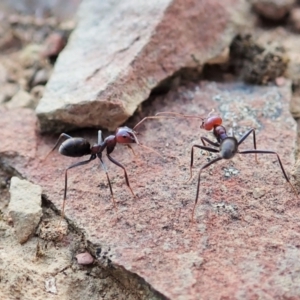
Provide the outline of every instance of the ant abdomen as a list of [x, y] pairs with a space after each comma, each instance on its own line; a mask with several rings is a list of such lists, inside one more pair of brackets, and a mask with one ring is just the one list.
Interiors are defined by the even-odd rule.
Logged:
[[213, 116], [206, 118], [202, 123], [200, 127], [201, 128], [206, 130], [209, 131], [213, 129], [214, 129], [215, 126], [218, 126], [222, 124], [222, 118], [219, 116]]
[[235, 137], [228, 137], [223, 140], [222, 141], [220, 145], [220, 154], [223, 159], [231, 159], [237, 153], [238, 149], [238, 143]]
[[72, 138], [68, 139], [61, 144], [59, 148], [59, 153], [65, 156], [74, 157], [80, 157], [86, 155], [91, 154], [91, 148], [90, 144], [86, 139], [78, 137], [79, 138]]

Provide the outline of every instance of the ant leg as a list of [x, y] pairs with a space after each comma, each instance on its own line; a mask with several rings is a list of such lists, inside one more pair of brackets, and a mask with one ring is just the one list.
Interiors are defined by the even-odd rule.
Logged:
[[191, 154], [190, 171], [190, 175], [189, 179], [186, 182], [190, 181], [192, 177], [192, 170], [194, 158], [194, 147], [201, 148], [199, 149], [205, 150], [209, 152], [219, 153], [219, 150], [214, 148], [209, 147], [200, 145], [193, 145], [191, 150]]
[[156, 116], [151, 116], [143, 118], [143, 119], [134, 126], [133, 130], [134, 130], [141, 124], [148, 119], [152, 119], [167, 118], [173, 119], [177, 117], [188, 118], [192, 118], [199, 119], [203, 120], [203, 118], [198, 116], [188, 115], [184, 115], [179, 113], [173, 112], [160, 112], [155, 115]]
[[67, 172], [68, 170], [76, 167], [79, 166], [87, 164], [96, 158], [96, 155], [93, 154], [88, 160], [79, 162], [72, 165], [65, 169], [65, 183], [64, 196], [63, 200], [62, 213], [61, 217], [64, 218], [65, 200], [66, 202], [67, 192]]
[[99, 145], [103, 142], [104, 138], [103, 140], [103, 135], [101, 130], [98, 130], [98, 145]]
[[126, 184], [130, 190], [133, 196], [135, 197], [135, 196], [130, 186], [128, 177], [125, 167], [120, 163], [114, 159], [108, 154], [107, 155], [107, 156], [111, 162], [115, 164], [124, 170], [124, 177], [125, 175]]
[[220, 147], [220, 143], [216, 142], [214, 142], [205, 137], [201, 137], [201, 140], [204, 146], [206, 146], [205, 142], [203, 141], [205, 141], [211, 145], [212, 145], [216, 147]]
[[[186, 115], [174, 112], [160, 112], [155, 115], [155, 116], [159, 116], [164, 117], [173, 116], [177, 117], [188, 118], [200, 119], [202, 120], [205, 118], [193, 115]], [[173, 117], [169, 117], [171, 118]]]
[[50, 151], [45, 157], [43, 160], [46, 160], [49, 155], [56, 149], [63, 137], [64, 138], [68, 139], [73, 138], [69, 135], [64, 133], [62, 133], [59, 137], [57, 141], [54, 146]]
[[299, 197], [296, 188], [293, 186], [288, 177], [284, 169], [283, 165], [279, 156], [276, 152], [267, 150], [247, 150], [238, 152], [240, 154], [252, 154], [250, 153], [259, 154], [274, 154], [276, 155], [280, 166], [283, 174], [287, 182], [289, 183], [292, 188], [294, 192], [298, 199]]
[[[252, 132], [253, 136], [253, 142], [255, 151], [257, 149], [256, 146], [256, 140], [255, 129], [252, 128], [241, 137], [238, 142], [238, 146], [245, 141], [245, 140]], [[257, 156], [257, 153], [255, 153], [255, 159], [258, 164]]]
[[100, 160], [102, 167], [104, 170], [106, 174], [110, 190], [113, 202], [113, 204], [115, 208], [116, 210], [117, 208], [116, 203], [115, 201], [113, 192], [112, 187], [108, 173], [106, 166], [103, 161], [102, 159], [103, 158], [98, 156]]
[[196, 196], [195, 202], [192, 212], [192, 216], [191, 221], [193, 224], [194, 220], [194, 214], [195, 210], [198, 200], [200, 188], [200, 180], [201, 172], [208, 167], [218, 161], [223, 159], [223, 158], [219, 156], [220, 157], [218, 157], [207, 163], [203, 166], [201, 168], [198, 175], [198, 180]]
[[[214, 142], [205, 137], [201, 137], [201, 140], [204, 146], [206, 146], [205, 141], [210, 144], [216, 147], [220, 147], [220, 143], [216, 142]], [[208, 151], [206, 151], [207, 156], [208, 155]]]

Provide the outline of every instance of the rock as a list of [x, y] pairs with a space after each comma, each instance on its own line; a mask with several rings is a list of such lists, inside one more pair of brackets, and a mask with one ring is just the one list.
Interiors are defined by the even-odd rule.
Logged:
[[229, 53], [230, 51], [229, 47], [226, 47], [219, 55], [211, 59], [206, 62], [208, 64], [224, 64], [228, 62], [230, 57]]
[[78, 264], [85, 265], [92, 264], [94, 262], [94, 258], [92, 256], [89, 252], [86, 252], [78, 254], [77, 253], [76, 257]]
[[286, 78], [284, 77], [277, 77], [276, 79], [275, 77], [275, 82], [277, 86], [284, 86], [286, 83]]
[[1, 35], [0, 40], [0, 51], [8, 51], [6, 52], [17, 49], [22, 45], [20, 38], [16, 36], [12, 30], [10, 30]]
[[7, 70], [7, 77], [6, 79], [8, 83], [18, 83], [20, 77], [23, 72], [21, 70], [22, 68], [19, 62], [19, 55], [15, 53], [14, 53], [10, 59], [5, 59], [3, 62], [3, 63]]
[[10, 191], [11, 197], [8, 209], [9, 214], [13, 221], [14, 226], [16, 235], [19, 243], [23, 244], [28, 240], [30, 236], [34, 234], [42, 216], [41, 199], [42, 188], [38, 185], [33, 184], [25, 180], [21, 180], [17, 177], [12, 177], [11, 180]]
[[31, 86], [44, 85], [46, 84], [50, 76], [51, 72], [51, 70], [44, 68], [39, 70], [34, 74], [33, 79], [31, 85]]
[[55, 294], [57, 294], [56, 281], [55, 277], [50, 277], [45, 280], [45, 290], [50, 293]]
[[1, 63], [0, 64], [0, 84], [1, 86], [6, 83], [7, 78], [8, 74], [7, 76], [7, 70], [5, 66]]
[[251, 2], [255, 11], [260, 15], [266, 18], [274, 21], [278, 21], [284, 18], [292, 8], [296, 2], [296, 0], [251, 0]]
[[[200, 135], [212, 139], [211, 135], [198, 128], [202, 120], [162, 119], [148, 121], [139, 127], [139, 138], [142, 143], [153, 148], [164, 156], [165, 160], [134, 145], [136, 156], [122, 147], [115, 150], [111, 155], [126, 167], [130, 183], [136, 197], [134, 199], [126, 188], [123, 170], [107, 161], [107, 167], [113, 188], [118, 211], [113, 206], [105, 173], [100, 169], [98, 160], [68, 171], [68, 191], [65, 214], [74, 228], [84, 233], [84, 240], [89, 242], [87, 251], [119, 281], [135, 290], [147, 287], [166, 298], [173, 299], [229, 299], [238, 294], [243, 298], [252, 299], [259, 295], [263, 298], [290, 297], [299, 295], [298, 261], [300, 256], [298, 223], [300, 212], [299, 201], [285, 180], [275, 155], [261, 153], [256, 164], [254, 155], [238, 155], [231, 160], [217, 163], [203, 171], [198, 205], [196, 209], [194, 226], [190, 222], [192, 208], [195, 200], [198, 170], [212, 156], [204, 155], [195, 149], [194, 176], [190, 182], [184, 183], [189, 176], [190, 155], [192, 144], [201, 144]], [[256, 86], [238, 82], [212, 82], [202, 81], [180, 87], [154, 99], [149, 106], [145, 105], [127, 126], [131, 126], [147, 115], [152, 115], [160, 111], [172, 111], [204, 117], [213, 109], [223, 117], [223, 123], [228, 130], [232, 125], [235, 136], [239, 138], [250, 128], [256, 128], [257, 148], [272, 150], [278, 152], [288, 176], [294, 161], [293, 151], [296, 137], [295, 122], [289, 112], [288, 107], [291, 96], [291, 86], [287, 79], [285, 86]], [[57, 208], [61, 208], [64, 189], [64, 169], [72, 164], [89, 158], [69, 158], [54, 152], [46, 161], [42, 160], [55, 143], [57, 137], [41, 136], [34, 133], [35, 115], [29, 113], [22, 118], [24, 131], [16, 130], [13, 136], [7, 135], [20, 120], [11, 111], [0, 123], [4, 134], [5, 151], [0, 151], [2, 159], [6, 159], [11, 166], [31, 181], [42, 186], [45, 195]], [[97, 140], [97, 131], [79, 131], [71, 135], [85, 137], [92, 142]], [[239, 149], [253, 149], [253, 139], [250, 134]], [[252, 276], [267, 268], [273, 271], [259, 276]], [[266, 190], [256, 198], [255, 189]], [[231, 170], [232, 175], [227, 178], [223, 169]], [[14, 141], [18, 141], [20, 146], [16, 149]], [[134, 284], [133, 278], [138, 278], [138, 284]], [[16, 156], [9, 160], [12, 153]], [[276, 282], [276, 286], [269, 282]]]
[[196, 69], [199, 73], [206, 62], [223, 61], [229, 46], [234, 36], [245, 26], [251, 26], [248, 3], [241, 0], [229, 0], [225, 1], [211, 0], [202, 1], [168, 0], [151, 1], [138, 3], [132, 0], [121, 1], [117, 4], [112, 0], [99, 3], [95, 0], [84, 0], [80, 6], [78, 26], [73, 32], [65, 49], [60, 53], [52, 76], [47, 85], [45, 93], [36, 110], [42, 132], [52, 131], [61, 132], [69, 129], [81, 127], [101, 127], [113, 130], [129, 118], [143, 101], [148, 98], [152, 90], [175, 73], [184, 69]]
[[19, 169], [21, 167], [25, 169], [36, 161], [37, 153], [37, 137], [35, 132], [37, 119], [34, 113], [31, 109], [26, 109], [24, 108], [20, 109], [8, 110], [0, 106], [0, 124], [1, 132], [0, 155], [1, 158], [0, 163], [5, 168], [10, 168], [16, 163]]
[[67, 42], [67, 37], [66, 33], [61, 31], [57, 31], [50, 34], [45, 41], [44, 46], [44, 48], [41, 53], [42, 57], [51, 59], [51, 58], [55, 57], [56, 58], [65, 46]]
[[38, 102], [41, 98], [44, 92], [45, 88], [45, 86], [43, 85], [37, 85], [35, 86], [31, 89], [30, 94], [36, 99], [36, 103], [38, 103]]
[[22, 49], [22, 50], [19, 56], [19, 60], [21, 64], [24, 68], [27, 68], [39, 65], [40, 63], [40, 54], [42, 50], [42, 46], [37, 44], [31, 44]]
[[294, 95], [291, 100], [290, 105], [290, 109], [291, 113], [293, 116], [293, 117], [297, 119], [300, 118], [300, 94], [298, 93]]
[[257, 188], [253, 189], [253, 197], [256, 199], [258, 199], [265, 195], [265, 193], [266, 193], [264, 189], [260, 188]]
[[18, 91], [18, 85], [13, 83], [9, 83], [7, 82], [1, 85], [0, 103], [4, 103], [9, 101]]
[[266, 32], [260, 32], [258, 36], [255, 36], [257, 42], [261, 45], [267, 44], [271, 41], [273, 41], [272, 44], [276, 43], [281, 45], [286, 51], [286, 56], [290, 59], [284, 76], [292, 81], [293, 85], [293, 91], [297, 88], [297, 94], [300, 86], [300, 56], [299, 51], [300, 45], [300, 41], [298, 38], [298, 34], [292, 32], [287, 28], [279, 26], [281, 27], [275, 27], [271, 29]]
[[21, 89], [12, 97], [12, 99], [5, 104], [7, 108], [11, 109], [20, 108], [35, 108], [37, 104], [37, 102], [32, 95], [31, 95], [27, 92]]
[[290, 13], [289, 20], [291, 24], [291, 25], [296, 32], [299, 33], [300, 31], [300, 8], [298, 7], [296, 7], [292, 9]]
[[289, 58], [284, 48], [276, 43], [258, 43], [251, 35], [247, 34], [248, 35], [238, 35], [234, 40], [230, 48], [231, 62], [234, 67], [237, 74], [246, 82], [257, 84], [266, 84], [271, 81], [275, 81], [276, 78], [282, 76], [286, 71], [288, 66]]

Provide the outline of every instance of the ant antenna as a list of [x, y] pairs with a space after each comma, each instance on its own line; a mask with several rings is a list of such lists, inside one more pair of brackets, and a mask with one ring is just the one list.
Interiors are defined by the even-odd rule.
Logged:
[[154, 153], [163, 159], [165, 158], [158, 152], [152, 148], [144, 145], [142, 144], [138, 144], [139, 146], [150, 151]]
[[[164, 117], [168, 117], [169, 115], [172, 116], [168, 118], [172, 118], [172, 119], [176, 117], [186, 118], [199, 119], [204, 120], [204, 118], [198, 116], [192, 115], [187, 115], [179, 113], [173, 112], [159, 112], [154, 116]], [[175, 117], [172, 117], [173, 116]]]

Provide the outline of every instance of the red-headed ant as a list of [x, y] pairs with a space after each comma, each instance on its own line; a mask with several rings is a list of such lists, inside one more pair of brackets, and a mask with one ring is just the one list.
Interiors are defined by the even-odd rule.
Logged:
[[[284, 169], [283, 165], [279, 156], [275, 151], [265, 150], [256, 150], [256, 140], [255, 129], [251, 129], [246, 132], [239, 140], [234, 136], [230, 136], [228, 135], [224, 126], [222, 126], [222, 119], [220, 116], [214, 115], [209, 114], [207, 118], [200, 118], [202, 117], [184, 115], [177, 113], [167, 112], [163, 112], [156, 114], [160, 116], [166, 115], [168, 118], [170, 115], [189, 118], [190, 117], [195, 118], [202, 119], [202, 123], [200, 127], [201, 128], [207, 131], [213, 130], [212, 132], [217, 141], [217, 142], [212, 141], [205, 137], [201, 137], [202, 145], [193, 145], [191, 151], [190, 174], [189, 181], [192, 177], [192, 171], [194, 159], [194, 147], [199, 148], [206, 151], [220, 154], [218, 156], [202, 166], [199, 171], [198, 176], [197, 190], [196, 194], [195, 203], [192, 212], [192, 216], [191, 221], [194, 222], [194, 214], [198, 200], [199, 196], [200, 186], [201, 172], [208, 167], [213, 164], [223, 159], [229, 159], [233, 158], [237, 154], [255, 154], [255, 158], [257, 162], [257, 154], [276, 154], [280, 167], [285, 178], [292, 188], [296, 196], [299, 197], [295, 188], [291, 183]], [[247, 150], [239, 151], [238, 148], [245, 140], [252, 132], [253, 140], [254, 150]], [[216, 148], [206, 146], [206, 142]]]
[[142, 147], [152, 151], [161, 157], [161, 155], [152, 149], [141, 144], [139, 142], [137, 138], [135, 128], [147, 119], [159, 118], [154, 116], [152, 117], [147, 117], [143, 119], [132, 129], [125, 126], [117, 128], [115, 134], [107, 137], [103, 140], [101, 130], [98, 131], [98, 143], [92, 146], [86, 138], [76, 137], [72, 137], [64, 133], [61, 134], [56, 143], [52, 149], [45, 158], [46, 159], [50, 153], [56, 149], [62, 138], [68, 139], [61, 143], [58, 151], [61, 155], [72, 157], [81, 157], [87, 155], [91, 157], [87, 160], [75, 163], [65, 169], [65, 182], [63, 203], [62, 210], [62, 217], [64, 217], [65, 202], [67, 195], [67, 171], [70, 169], [87, 164], [98, 157], [106, 174], [114, 206], [116, 209], [116, 205], [111, 184], [106, 167], [103, 161], [102, 154], [106, 148], [106, 155], [111, 162], [123, 169], [126, 183], [132, 194], [135, 197], [129, 182], [128, 176], [125, 167], [111, 156], [111, 154], [114, 150], [117, 144], [123, 144], [129, 147], [134, 152], [130, 144], [137, 144]]

